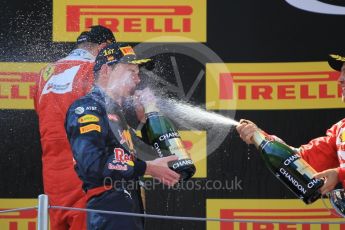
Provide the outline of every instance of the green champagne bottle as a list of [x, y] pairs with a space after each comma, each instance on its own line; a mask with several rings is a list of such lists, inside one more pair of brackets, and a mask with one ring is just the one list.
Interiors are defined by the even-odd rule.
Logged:
[[195, 173], [196, 169], [194, 163], [185, 149], [183, 145], [182, 141], [178, 132], [171, 121], [167, 117], [163, 116], [155, 106], [149, 108], [145, 108], [146, 121], [141, 131], [143, 140], [146, 143], [153, 146], [159, 157], [164, 157], [172, 155], [178, 156], [178, 160], [169, 162], [168, 164], [169, 168], [170, 168], [181, 175], [181, 180], [187, 180], [192, 177]]
[[298, 197], [308, 204], [312, 203], [318, 199], [321, 195], [319, 189], [323, 184], [323, 180], [313, 178], [313, 176], [316, 172], [310, 165], [288, 146], [280, 142], [273, 140], [269, 140], [266, 135], [257, 130], [254, 134], [252, 139], [255, 145], [260, 152], [263, 159], [266, 165], [274, 175]]

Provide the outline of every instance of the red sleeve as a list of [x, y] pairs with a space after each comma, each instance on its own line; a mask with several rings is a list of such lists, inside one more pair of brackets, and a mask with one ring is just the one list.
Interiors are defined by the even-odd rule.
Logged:
[[339, 122], [326, 131], [326, 136], [317, 138], [312, 140], [307, 144], [300, 147], [300, 153], [303, 159], [307, 161], [315, 170], [319, 172], [327, 169], [339, 167], [339, 163], [337, 155], [336, 137], [339, 127], [340, 123]]

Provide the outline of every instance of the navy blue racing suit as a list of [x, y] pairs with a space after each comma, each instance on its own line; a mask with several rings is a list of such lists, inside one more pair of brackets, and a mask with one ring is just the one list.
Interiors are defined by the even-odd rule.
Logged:
[[[90, 93], [73, 103], [67, 113], [65, 125], [67, 134], [73, 153], [75, 161], [75, 170], [83, 182], [83, 188], [86, 192], [88, 196], [87, 208], [114, 211], [143, 213], [138, 177], [143, 176], [146, 169], [146, 163], [138, 159], [135, 152], [132, 140], [133, 133], [126, 122], [120, 107], [117, 103], [105, 94], [99, 87], [95, 86]], [[87, 223], [88, 229], [121, 229], [132, 230], [143, 229], [143, 222], [141, 218], [126, 216], [103, 214], [89, 212], [87, 216]]]

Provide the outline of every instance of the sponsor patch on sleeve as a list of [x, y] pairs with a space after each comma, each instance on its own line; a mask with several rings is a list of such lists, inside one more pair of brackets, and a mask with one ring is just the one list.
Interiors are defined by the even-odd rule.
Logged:
[[132, 155], [125, 152], [124, 149], [120, 148], [114, 148], [114, 158], [112, 162], [110, 163], [108, 163], [108, 169], [113, 170], [117, 170], [126, 171], [128, 170], [128, 166], [134, 167], [133, 157]]
[[80, 133], [82, 134], [87, 133], [93, 131], [101, 132], [101, 127], [98, 125], [94, 124], [90, 124], [85, 126], [80, 127]]
[[75, 113], [80, 115], [80, 114], [84, 113], [85, 109], [82, 107], [78, 107], [74, 110], [75, 112]]
[[111, 170], [127, 171], [128, 170], [128, 166], [127, 165], [123, 165], [119, 164], [108, 163], [108, 169]]
[[94, 122], [98, 122], [99, 120], [100, 119], [96, 116], [91, 114], [86, 114], [88, 115], [85, 115], [81, 117], [78, 119], [78, 123], [85, 123]]

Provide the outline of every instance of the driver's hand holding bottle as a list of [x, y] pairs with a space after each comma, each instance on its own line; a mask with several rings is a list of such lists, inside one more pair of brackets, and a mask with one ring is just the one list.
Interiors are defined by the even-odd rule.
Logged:
[[[339, 168], [331, 168], [319, 172], [315, 174], [314, 173], [314, 178], [321, 179], [325, 180], [324, 181], [324, 185], [320, 188], [320, 193], [325, 194], [328, 192], [332, 191], [335, 187], [340, 181], [338, 177]], [[253, 136], [256, 131], [261, 131], [257, 126], [256, 124], [251, 121], [247, 120], [241, 119], [239, 124], [236, 128], [237, 132], [238, 132], [241, 139], [248, 144], [253, 144]], [[304, 155], [299, 153], [299, 150], [295, 148], [296, 153], [298, 154], [312, 166], [314, 165], [307, 161], [309, 160], [304, 158]], [[281, 141], [280, 139], [274, 136], [273, 137], [273, 138], [279, 141]]]

